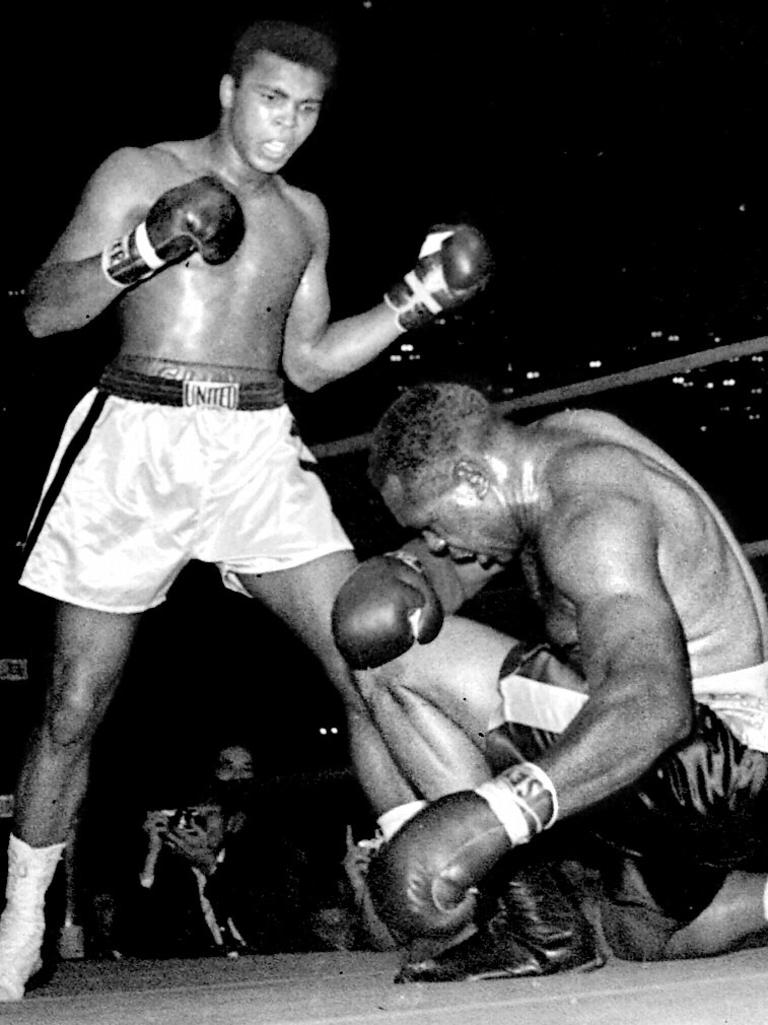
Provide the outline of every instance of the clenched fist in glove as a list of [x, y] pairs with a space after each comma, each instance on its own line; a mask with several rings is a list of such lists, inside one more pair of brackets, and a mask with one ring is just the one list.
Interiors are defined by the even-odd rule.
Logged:
[[553, 781], [535, 764], [524, 762], [512, 766], [474, 790], [453, 792], [436, 799], [407, 821], [383, 846], [369, 867], [368, 884], [375, 908], [393, 935], [401, 939], [454, 934], [470, 920], [474, 911], [476, 889], [504, 854], [523, 844], [554, 823], [559, 811]]
[[144, 221], [124, 237], [116, 240], [102, 252], [102, 268], [109, 281], [120, 288], [135, 284], [166, 265], [179, 262], [198, 251], [205, 262], [214, 265], [224, 263], [234, 255], [245, 234], [245, 223], [241, 207], [235, 196], [214, 176], [208, 175], [169, 190], [160, 196], [150, 209]]
[[423, 644], [428, 643], [436, 637], [443, 623], [444, 613], [440, 599], [417, 558], [404, 550], [373, 557], [360, 565], [342, 587], [335, 601], [332, 617], [333, 634], [338, 648], [352, 668], [362, 669], [380, 666], [404, 653], [416, 642]]
[[421, 249], [418, 264], [385, 294], [384, 299], [396, 315], [396, 321], [402, 331], [423, 325], [440, 313], [464, 303], [483, 287], [491, 276], [493, 261], [487, 242], [475, 228], [469, 225], [439, 225], [432, 228]]

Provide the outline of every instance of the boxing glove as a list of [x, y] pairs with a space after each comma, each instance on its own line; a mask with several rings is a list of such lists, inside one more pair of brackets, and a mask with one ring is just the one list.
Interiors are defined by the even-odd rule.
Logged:
[[439, 225], [432, 228], [423, 245], [416, 266], [384, 295], [384, 300], [393, 311], [399, 328], [404, 331], [423, 325], [440, 313], [464, 303], [484, 286], [490, 278], [493, 264], [491, 253], [486, 241], [474, 227], [467, 225]]
[[436, 955], [406, 960], [394, 982], [433, 982], [516, 978], [546, 975], [573, 970], [594, 970], [606, 963], [595, 931], [584, 913], [583, 896], [555, 863], [540, 863], [538, 852], [536, 858], [521, 864], [515, 859], [500, 862], [493, 881], [489, 879], [475, 915], [477, 930], [468, 940], [450, 946]]
[[144, 279], [166, 265], [179, 262], [197, 251], [206, 263], [215, 265], [224, 263], [234, 255], [245, 234], [245, 224], [242, 210], [236, 197], [214, 176], [208, 175], [166, 191], [151, 207], [145, 219], [135, 229], [105, 248], [102, 254], [102, 268], [108, 280], [117, 287], [124, 288]]
[[427, 644], [436, 637], [443, 623], [444, 613], [440, 599], [417, 558], [403, 550], [372, 557], [357, 568], [340, 589], [332, 610], [332, 630], [337, 646], [351, 667], [357, 669], [373, 668], [385, 664], [406, 652], [414, 643]]
[[530, 763], [520, 763], [474, 790], [453, 792], [433, 801], [408, 821], [384, 844], [369, 867], [368, 884], [374, 907], [391, 932], [401, 940], [454, 935], [473, 917], [476, 889], [503, 855], [553, 824], [557, 815], [557, 801], [551, 781], [541, 769]]
[[368, 872], [368, 887], [376, 912], [395, 937], [402, 942], [416, 938], [455, 935], [473, 917], [475, 906], [475, 887], [512, 846], [506, 833], [487, 804], [473, 791], [459, 791], [445, 796], [431, 803], [399, 829], [372, 859]]

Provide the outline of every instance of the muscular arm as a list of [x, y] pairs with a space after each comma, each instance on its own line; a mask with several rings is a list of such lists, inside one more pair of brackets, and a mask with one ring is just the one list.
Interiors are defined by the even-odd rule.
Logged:
[[97, 316], [122, 293], [106, 279], [101, 267], [101, 250], [139, 221], [149, 205], [130, 183], [134, 180], [143, 184], [147, 179], [146, 162], [140, 151], [124, 149], [116, 152], [99, 167], [87, 184], [71, 221], [47, 258], [33, 276], [28, 286], [25, 319], [30, 332], [37, 338], [83, 327]]
[[580, 652], [590, 698], [553, 747], [538, 761], [554, 782], [562, 817], [585, 809], [636, 781], [666, 750], [687, 736], [691, 726], [692, 692], [687, 652], [682, 627], [659, 573], [656, 553], [657, 537], [651, 511], [631, 498], [611, 498], [569, 521], [547, 560], [553, 583], [575, 608]]
[[326, 214], [316, 197], [305, 198], [307, 216], [314, 238], [314, 251], [294, 298], [286, 326], [283, 359], [284, 370], [291, 381], [300, 388], [311, 392], [364, 366], [385, 350], [400, 333], [391, 309], [383, 302], [366, 312], [329, 324], [330, 306], [326, 276], [329, 233]]

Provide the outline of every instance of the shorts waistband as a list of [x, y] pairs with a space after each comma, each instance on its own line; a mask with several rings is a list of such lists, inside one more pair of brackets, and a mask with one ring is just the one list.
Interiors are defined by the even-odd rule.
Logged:
[[285, 403], [284, 389], [281, 381], [259, 382], [248, 382], [176, 379], [141, 373], [112, 362], [102, 372], [98, 385], [99, 389], [114, 396], [136, 401], [178, 407], [197, 407], [230, 410], [251, 411], [278, 408]]

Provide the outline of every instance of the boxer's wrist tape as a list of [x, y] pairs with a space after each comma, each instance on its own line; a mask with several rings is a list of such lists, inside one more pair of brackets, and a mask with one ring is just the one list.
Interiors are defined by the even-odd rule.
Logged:
[[121, 289], [144, 279], [165, 265], [166, 261], [159, 257], [148, 237], [145, 222], [141, 222], [135, 229], [103, 249], [101, 256], [101, 264], [104, 275], [111, 284]]
[[475, 792], [485, 799], [503, 826], [513, 845], [525, 843], [533, 836], [552, 826], [557, 818], [558, 804], [554, 786], [546, 773], [535, 764], [526, 762], [512, 767], [495, 778], [480, 785]]
[[766, 879], [766, 884], [763, 893], [763, 912], [765, 920], [768, 922], [768, 879]]
[[385, 841], [389, 840], [402, 826], [426, 806], [427, 802], [423, 800], [416, 800], [394, 807], [383, 813], [377, 819], [377, 825]]
[[438, 263], [434, 268], [429, 268], [425, 279], [420, 278], [416, 270], [410, 271], [401, 282], [397, 283], [384, 297], [385, 302], [396, 315], [395, 320], [401, 332], [420, 326], [430, 321], [445, 308], [434, 295], [439, 292], [447, 293], [447, 286], [440, 267]]
[[454, 234], [454, 229], [431, 232], [426, 238], [419, 253], [420, 267], [413, 269], [384, 296], [384, 301], [396, 315], [395, 320], [399, 330], [403, 332], [426, 323], [443, 310], [445, 306], [435, 297], [439, 294], [449, 295], [450, 291], [443, 275], [442, 262], [439, 254], [443, 243]]

